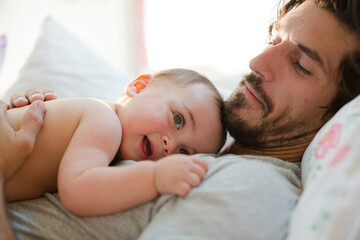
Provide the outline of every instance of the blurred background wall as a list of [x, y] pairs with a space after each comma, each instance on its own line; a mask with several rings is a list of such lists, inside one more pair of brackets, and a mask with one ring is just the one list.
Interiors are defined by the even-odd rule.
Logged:
[[277, 0], [254, 0], [250, 1], [234, 0], [30, 0], [0, 0], [0, 34], [6, 35], [7, 41], [6, 56], [2, 66], [0, 78], [0, 85], [4, 87], [12, 82], [31, 51], [39, 33], [42, 23], [47, 16], [51, 16], [63, 26], [90, 47], [103, 58], [115, 67], [132, 75], [174, 67], [186, 67], [198, 70], [206, 74], [221, 85], [231, 88], [237, 85], [242, 74], [248, 72], [248, 63], [250, 59], [260, 52], [266, 43], [268, 25], [275, 17]]

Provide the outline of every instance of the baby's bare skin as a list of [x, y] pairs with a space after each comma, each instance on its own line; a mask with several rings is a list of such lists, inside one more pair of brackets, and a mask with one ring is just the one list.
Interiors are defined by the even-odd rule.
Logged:
[[[29, 156], [17, 172], [5, 182], [5, 195], [8, 201], [14, 201], [30, 199], [39, 197], [46, 192], [59, 192], [60, 199], [65, 207], [72, 213], [82, 216], [92, 216], [108, 214], [121, 211], [156, 198], [159, 194], [170, 193], [186, 196], [191, 188], [199, 185], [207, 170], [207, 165], [204, 160], [198, 157], [179, 154], [167, 156], [158, 161], [141, 161], [136, 164], [122, 168], [114, 167], [109, 167], [109, 163], [116, 158], [120, 160], [119, 148], [122, 141], [121, 111], [123, 102], [105, 102], [97, 99], [87, 98], [71, 98], [46, 102], [46, 112], [43, 125], [37, 136], [33, 152]], [[16, 131], [19, 127], [27, 107], [8, 110], [6, 114], [7, 119], [12, 128]]]
[[[27, 159], [24, 164], [5, 185], [5, 193], [8, 201], [12, 201], [28, 199], [39, 197], [45, 192], [57, 192], [57, 179], [60, 162], [80, 121], [87, 117], [95, 118], [91, 121], [99, 121], [100, 124], [102, 119], [98, 119], [101, 111], [103, 117], [109, 115], [113, 120], [113, 128], [120, 131], [119, 135], [121, 136], [121, 128], [118, 120], [116, 117], [114, 104], [110, 103], [105, 103], [95, 99], [73, 98], [46, 102], [46, 113], [43, 126], [38, 135], [33, 152]], [[12, 127], [16, 130], [20, 127], [21, 120], [28, 107], [7, 110], [6, 117]], [[113, 159], [120, 144], [120, 138], [111, 140], [109, 135], [110, 140], [106, 143], [112, 145], [112, 151], [109, 155], [109, 160]], [[97, 128], [101, 129], [101, 125]]]

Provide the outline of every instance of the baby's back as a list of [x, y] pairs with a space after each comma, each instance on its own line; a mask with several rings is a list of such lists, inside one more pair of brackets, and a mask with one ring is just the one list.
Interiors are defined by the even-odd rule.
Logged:
[[[43, 125], [37, 136], [33, 152], [25, 161], [24, 165], [14, 174], [14, 176], [5, 183], [5, 194], [8, 201], [12, 201], [28, 199], [39, 197], [45, 192], [57, 192], [57, 178], [59, 165], [69, 143], [81, 120], [84, 115], [91, 116], [91, 114], [97, 114], [99, 110], [111, 115], [115, 115], [114, 109], [104, 102], [99, 100], [87, 98], [70, 98], [68, 99], [62, 99], [46, 102], [46, 112]], [[15, 130], [19, 129], [21, 121], [27, 108], [12, 109], [8, 111], [6, 117], [10, 124]]]

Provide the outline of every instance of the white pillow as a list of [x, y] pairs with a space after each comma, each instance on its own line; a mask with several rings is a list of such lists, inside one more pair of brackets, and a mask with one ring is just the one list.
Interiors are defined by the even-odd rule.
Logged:
[[360, 95], [344, 106], [326, 125], [322, 127], [305, 152], [302, 161], [302, 182], [304, 190], [295, 209], [291, 219], [289, 235], [288, 239], [326, 240], [337, 239], [360, 239], [360, 126]]
[[91, 97], [114, 101], [122, 94], [127, 83], [131, 78], [127, 75], [117, 70], [98, 56], [74, 36], [61, 27], [56, 21], [48, 17], [44, 23], [39, 37], [36, 43], [33, 51], [20, 71], [18, 78], [0, 98], [8, 103], [12, 94], [17, 93], [24, 93], [29, 89], [34, 88], [55, 90], [59, 98], [80, 96]]

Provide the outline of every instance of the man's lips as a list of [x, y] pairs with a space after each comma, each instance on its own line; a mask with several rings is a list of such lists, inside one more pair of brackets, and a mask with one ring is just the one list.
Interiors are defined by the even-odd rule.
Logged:
[[146, 159], [152, 159], [155, 155], [154, 149], [153, 145], [147, 136], [144, 136], [140, 142], [139, 145], [139, 151], [141, 158]]
[[256, 91], [252, 88], [246, 84], [245, 85], [245, 94], [254, 101], [259, 104], [261, 104], [264, 111], [264, 114], [266, 114], [269, 110], [268, 106], [263, 98], [259, 96], [258, 92]]
[[261, 103], [259, 104], [265, 105], [264, 103], [254, 90], [247, 85], [245, 85], [245, 93], [252, 99], [256, 102]]

